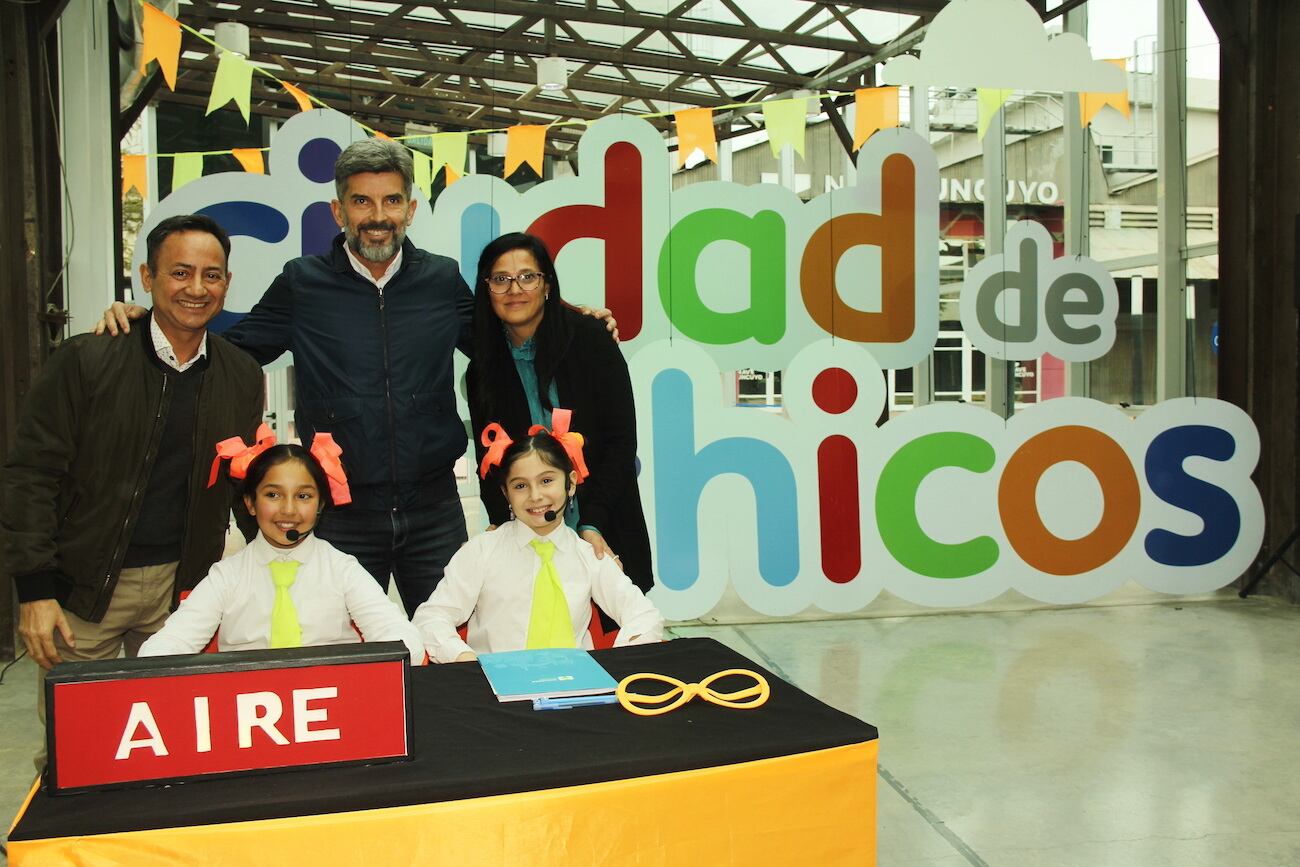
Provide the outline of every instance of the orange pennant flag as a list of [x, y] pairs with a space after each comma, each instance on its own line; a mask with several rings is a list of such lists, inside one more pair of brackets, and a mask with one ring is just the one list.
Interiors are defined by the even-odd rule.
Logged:
[[508, 178], [524, 163], [530, 165], [540, 177], [543, 173], [543, 161], [545, 138], [548, 127], [544, 125], [518, 125], [508, 129], [504, 171], [503, 177]]
[[281, 82], [284, 89], [288, 94], [292, 96], [297, 103], [301, 112], [309, 111], [314, 107], [310, 97], [301, 89], [287, 82]]
[[716, 133], [713, 122], [713, 109], [706, 107], [679, 111], [674, 113], [678, 137], [678, 168], [682, 167], [690, 155], [698, 148], [709, 160], [718, 163]]
[[239, 161], [246, 173], [265, 174], [265, 168], [262, 150], [257, 148], [235, 148], [230, 152]]
[[392, 137], [386, 134], [381, 131], [375, 130], [374, 133], [376, 138], [387, 141], [393, 141]]
[[182, 38], [180, 25], [177, 20], [145, 2], [143, 6], [142, 32], [143, 42], [140, 60], [140, 72], [144, 73], [150, 60], [156, 60], [170, 89], [175, 91], [178, 63]]
[[855, 90], [855, 113], [854, 150], [860, 149], [870, 136], [879, 130], [897, 127], [899, 122], [899, 88], [895, 86], [887, 87], [863, 88]]
[[135, 188], [142, 199], [148, 197], [147, 155], [122, 155], [122, 195], [124, 199], [131, 188]]
[[449, 164], [444, 165], [445, 179], [445, 186], [448, 187], [460, 179], [461, 175]]
[[[1130, 117], [1130, 103], [1127, 89], [1112, 93], [1079, 93], [1081, 127], [1087, 127], [1100, 110], [1109, 105], [1117, 110], [1125, 117]], [[1126, 59], [1106, 59], [1105, 62], [1113, 64], [1126, 71]]]

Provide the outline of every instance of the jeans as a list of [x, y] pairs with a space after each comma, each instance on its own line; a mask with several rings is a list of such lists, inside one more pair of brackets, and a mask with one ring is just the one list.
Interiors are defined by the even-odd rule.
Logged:
[[426, 600], [440, 581], [447, 563], [468, 537], [459, 498], [451, 498], [431, 506], [407, 510], [358, 510], [350, 507], [326, 511], [319, 524], [317, 534], [343, 552], [353, 555], [387, 593], [390, 574], [394, 579], [408, 617]]

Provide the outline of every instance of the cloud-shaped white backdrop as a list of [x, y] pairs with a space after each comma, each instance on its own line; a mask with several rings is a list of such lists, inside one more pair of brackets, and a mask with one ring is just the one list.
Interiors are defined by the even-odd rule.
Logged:
[[919, 47], [920, 57], [904, 56], [891, 59], [884, 66], [883, 81], [890, 85], [927, 85], [1071, 92], [1117, 92], [1126, 88], [1124, 71], [1111, 64], [1093, 59], [1085, 40], [1077, 34], [1065, 33], [1050, 39], [1039, 16], [1025, 0], [952, 0], [932, 21]]

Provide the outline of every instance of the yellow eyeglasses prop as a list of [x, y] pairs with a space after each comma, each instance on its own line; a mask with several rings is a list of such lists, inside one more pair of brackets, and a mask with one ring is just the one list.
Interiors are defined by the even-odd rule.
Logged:
[[[688, 683], [669, 676], [652, 673], [638, 673], [624, 678], [617, 687], [616, 696], [622, 708], [636, 715], [651, 716], [663, 714], [676, 709], [697, 696], [716, 705], [736, 709], [754, 709], [764, 704], [770, 696], [769, 682], [761, 675], [753, 671], [742, 669], [729, 669], [712, 674], [698, 683]], [[736, 675], [753, 678], [755, 685], [731, 692], [714, 691], [711, 686], [714, 682], [731, 675]], [[673, 687], [666, 692], [654, 696], [630, 692], [630, 684], [640, 680], [649, 680], [665, 683]]]

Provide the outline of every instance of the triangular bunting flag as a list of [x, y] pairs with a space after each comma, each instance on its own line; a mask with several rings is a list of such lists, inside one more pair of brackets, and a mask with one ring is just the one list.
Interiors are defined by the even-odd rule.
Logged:
[[230, 152], [239, 161], [245, 172], [257, 174], [265, 174], [265, 167], [262, 149], [256, 148], [235, 148]]
[[203, 153], [176, 153], [173, 159], [173, 168], [171, 190], [175, 192], [192, 181], [202, 176], [203, 168]]
[[435, 134], [430, 137], [431, 161], [435, 171], [440, 169], [444, 166], [450, 166], [456, 173], [464, 172], [468, 147], [468, 134], [461, 132]]
[[898, 86], [863, 88], [855, 90], [855, 115], [854, 150], [860, 149], [870, 136], [879, 130], [897, 127], [899, 122]]
[[142, 22], [142, 47], [140, 59], [140, 72], [145, 73], [149, 61], [156, 60], [170, 89], [175, 91], [178, 63], [182, 36], [179, 22], [175, 19], [151, 5], [144, 2]]
[[543, 173], [543, 162], [545, 137], [548, 127], [544, 125], [519, 125], [507, 129], [507, 143], [503, 177], [508, 178], [523, 164], [531, 165], [540, 177]]
[[461, 178], [461, 174], [459, 173], [448, 164], [444, 166], [445, 175], [444, 177], [447, 188]]
[[148, 198], [147, 155], [122, 155], [121, 159], [122, 169], [122, 187], [121, 192], [124, 199], [132, 187], [136, 189], [143, 200]]
[[280, 82], [287, 93], [294, 98], [299, 107], [299, 111], [303, 112], [311, 110], [313, 106], [311, 98], [306, 92], [292, 84], [285, 82]]
[[678, 155], [677, 164], [679, 168], [683, 166], [688, 158], [697, 148], [714, 163], [718, 163], [716, 133], [713, 122], [713, 112], [711, 108], [705, 107], [678, 111], [674, 114], [678, 139]]
[[209, 114], [233, 100], [248, 123], [250, 115], [250, 99], [251, 79], [253, 68], [243, 57], [229, 50], [222, 50], [214, 80], [206, 114]]
[[762, 111], [773, 155], [778, 157], [783, 146], [789, 143], [800, 156], [804, 154], [807, 113], [807, 97], [796, 97], [788, 99], [762, 102]]
[[414, 183], [425, 195], [427, 199], [431, 197], [432, 175], [431, 161], [429, 157], [422, 152], [413, 151]]
[[[1130, 117], [1130, 105], [1127, 87], [1122, 91], [1111, 93], [1079, 93], [1081, 125], [1086, 128], [1091, 121], [1101, 109], [1109, 105], [1117, 110], [1125, 117]], [[1104, 61], [1113, 64], [1126, 71], [1126, 59], [1108, 59]]]
[[383, 132], [378, 130], [374, 130], [374, 136], [379, 139], [387, 141], [393, 141], [392, 137]]
[[981, 140], [985, 135], [991, 122], [1006, 101], [1014, 91], [1013, 89], [995, 89], [977, 88], [978, 114], [978, 136]]

